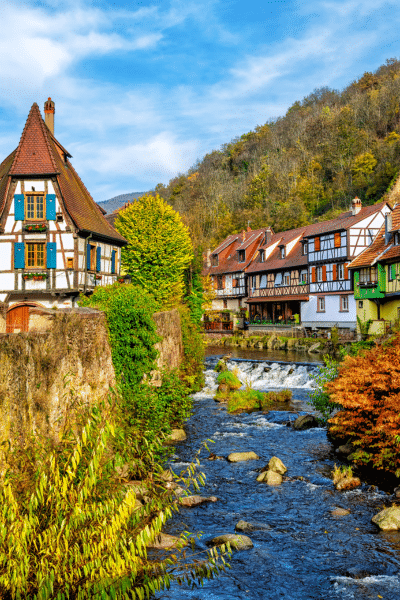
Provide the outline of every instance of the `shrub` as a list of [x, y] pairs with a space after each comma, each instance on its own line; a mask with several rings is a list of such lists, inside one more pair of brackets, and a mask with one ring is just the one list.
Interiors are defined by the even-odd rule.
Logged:
[[199, 325], [193, 321], [190, 310], [186, 305], [178, 305], [178, 309], [181, 319], [182, 336], [184, 356], [184, 360], [180, 368], [180, 376], [191, 391], [198, 391], [204, 386], [204, 374], [203, 370], [204, 350], [203, 336]]
[[[172, 581], [192, 581], [217, 574], [223, 565], [218, 560], [218, 552], [214, 549], [206, 554], [205, 561], [187, 564], [181, 550], [189, 538], [187, 533], [182, 534], [174, 554], [156, 559], [147, 557], [147, 547], [153, 544], [166, 520], [176, 508], [176, 504], [165, 491], [157, 492], [154, 486], [150, 490], [151, 502], [138, 508], [134, 491], [115, 477], [109, 454], [110, 439], [114, 437], [114, 425], [94, 408], [79, 436], [67, 433], [59, 445], [50, 451], [45, 442], [41, 447], [38, 437], [32, 439], [30, 445], [16, 450], [6, 457], [11, 467], [4, 476], [0, 492], [0, 597], [8, 600], [27, 598], [39, 600], [86, 600], [90, 598], [109, 600], [150, 597], [157, 591], [168, 588]], [[186, 484], [196, 486], [204, 480], [200, 474], [186, 479]], [[194, 473], [195, 465], [191, 464], [189, 472]], [[145, 485], [152, 486], [149, 478]]]
[[313, 377], [317, 386], [310, 396], [310, 404], [322, 415], [320, 419], [322, 422], [326, 423], [329, 418], [338, 406], [336, 403], [331, 400], [331, 396], [326, 389], [327, 384], [332, 381], [337, 377], [339, 363], [333, 359], [329, 358], [328, 356], [324, 356], [325, 366], [320, 368], [319, 374]]
[[229, 396], [228, 401], [228, 412], [233, 413], [231, 412], [246, 411], [259, 410], [265, 405], [266, 399], [266, 394], [260, 391], [252, 389], [247, 389], [243, 390], [238, 390]]
[[334, 435], [350, 440], [356, 449], [352, 456], [355, 463], [367, 465], [392, 472], [398, 477], [400, 476], [400, 456], [399, 452], [400, 430], [400, 334], [397, 334], [388, 344], [377, 346], [357, 357], [346, 357], [339, 370], [337, 379], [325, 385], [332, 401], [342, 409], [330, 419], [331, 429]]
[[226, 363], [223, 359], [220, 359], [214, 369], [214, 371], [218, 372], [227, 371], [228, 369]]
[[217, 383], [220, 384], [224, 384], [228, 385], [231, 390], [236, 390], [240, 388], [242, 384], [234, 371], [227, 371], [229, 370], [220, 372], [217, 378]]

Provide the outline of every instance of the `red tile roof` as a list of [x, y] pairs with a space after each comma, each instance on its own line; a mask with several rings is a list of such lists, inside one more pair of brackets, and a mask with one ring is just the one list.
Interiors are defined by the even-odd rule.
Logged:
[[106, 239], [117, 245], [125, 245], [126, 241], [105, 219], [100, 208], [93, 199], [68, 159], [70, 155], [55, 138], [45, 124], [42, 118], [37, 103], [32, 106], [29, 114], [17, 149], [4, 160], [0, 167], [0, 217], [5, 207], [8, 189], [12, 178], [35, 176], [56, 176], [62, 195], [67, 212], [80, 232], [93, 234]]
[[319, 235], [349, 228], [370, 215], [379, 210], [382, 209], [386, 202], [382, 202], [380, 203], [363, 207], [359, 212], [359, 213], [353, 216], [351, 211], [343, 213], [334, 219], [316, 224], [313, 233], [308, 234], [308, 236]]
[[[389, 261], [400, 257], [400, 245], [393, 245], [393, 237], [392, 235], [389, 244], [385, 244], [385, 225], [383, 225], [371, 245], [367, 248], [349, 264], [348, 268], [352, 269], [370, 266], [378, 262], [382, 262]], [[393, 228], [393, 223], [400, 223], [400, 204], [393, 209], [392, 216], [392, 231], [397, 229]]]
[[[218, 254], [219, 261], [218, 266], [212, 266], [205, 269], [203, 273], [213, 275], [228, 273], [243, 272], [254, 258], [265, 234], [265, 228], [252, 231], [251, 230], [241, 233], [228, 236], [211, 254]], [[237, 254], [238, 250], [246, 250], [246, 259], [243, 263], [237, 260]]]

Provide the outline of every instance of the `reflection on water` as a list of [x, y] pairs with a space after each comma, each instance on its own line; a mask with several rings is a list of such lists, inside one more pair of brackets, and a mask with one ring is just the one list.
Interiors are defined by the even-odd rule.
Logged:
[[[275, 370], [274, 381], [302, 375], [293, 389], [293, 401], [285, 408], [268, 412], [237, 415], [227, 414], [226, 406], [217, 404], [212, 400], [215, 375], [211, 368], [217, 360], [212, 356], [206, 363], [207, 389], [195, 396], [195, 413], [185, 426], [189, 438], [177, 446], [170, 466], [178, 472], [190, 462], [204, 439], [212, 438], [211, 451], [224, 459], [208, 461], [208, 450], [200, 454], [201, 468], [208, 478], [202, 494], [218, 496], [218, 502], [181, 510], [168, 524], [166, 532], [176, 534], [185, 529], [194, 532], [202, 531], [204, 535], [195, 545], [199, 552], [205, 549], [207, 540], [222, 533], [233, 533], [239, 520], [260, 524], [264, 527], [250, 533], [254, 549], [234, 553], [230, 562], [232, 568], [215, 580], [205, 581], [203, 588], [174, 587], [155, 596], [161, 600], [366, 600], [374, 599], [400, 600], [400, 534], [381, 534], [371, 522], [371, 517], [392, 500], [384, 491], [366, 485], [349, 492], [336, 492], [330, 476], [334, 465], [340, 463], [326, 437], [325, 429], [317, 428], [298, 433], [289, 425], [302, 410], [310, 410], [307, 401], [310, 391], [309, 375], [315, 366], [306, 367], [306, 372], [298, 371], [302, 365], [278, 365], [270, 371], [259, 371], [260, 363], [237, 363], [243, 373], [253, 373], [257, 382], [264, 380], [266, 390], [273, 381], [263, 378]], [[279, 457], [288, 468], [287, 477], [281, 486], [273, 488], [256, 481], [258, 472], [274, 455]], [[261, 460], [230, 464], [225, 460], [230, 452], [255, 451]], [[337, 508], [349, 509], [351, 514], [341, 517], [333, 516], [332, 511]]]
[[264, 350], [217, 346], [209, 345], [206, 349], [207, 356], [222, 356], [230, 353], [235, 358], [242, 358], [254, 360], [273, 360], [289, 362], [306, 362], [321, 363], [322, 361], [322, 355], [314, 353], [310, 354], [307, 352], [301, 353], [292, 351], [278, 350]]

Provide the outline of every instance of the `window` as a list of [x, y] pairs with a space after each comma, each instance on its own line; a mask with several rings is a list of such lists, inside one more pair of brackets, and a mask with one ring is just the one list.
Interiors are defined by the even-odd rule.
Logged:
[[339, 280], [343, 280], [344, 278], [344, 265], [342, 264], [338, 264], [337, 267], [337, 279]]
[[217, 289], [224, 289], [224, 282], [223, 277], [222, 275], [218, 275], [217, 278]]
[[303, 256], [308, 254], [308, 241], [303, 241], [302, 244], [302, 254]]
[[318, 266], [316, 269], [316, 281], [318, 282], [322, 282], [323, 280], [323, 271], [322, 266]]
[[285, 273], [284, 276], [283, 282], [285, 286], [290, 286], [290, 275], [289, 273]]
[[308, 274], [307, 270], [302, 270], [300, 274], [300, 284], [307, 284], [308, 282]]
[[358, 308], [361, 309], [363, 308], [363, 302], [362, 300], [358, 302]]
[[349, 299], [347, 295], [341, 295], [340, 298], [340, 312], [348, 312], [349, 310]]
[[334, 247], [337, 248], [341, 246], [341, 233], [339, 232], [335, 232], [334, 235]]
[[251, 285], [252, 289], [255, 289], [256, 287], [256, 276], [252, 276], [251, 279]]
[[396, 245], [400, 245], [400, 232], [396, 232], [394, 235], [394, 244]]
[[96, 269], [96, 246], [92, 244], [88, 244], [88, 264], [87, 266], [89, 271], [95, 271]]
[[45, 244], [41, 242], [27, 242], [26, 245], [26, 268], [45, 268]]
[[239, 250], [238, 253], [238, 262], [245, 262], [245, 250]]
[[237, 278], [233, 278], [232, 283], [232, 287], [235, 288], [239, 287], [239, 280]]
[[280, 258], [283, 259], [285, 258], [285, 246], [279, 246], [280, 252]]
[[388, 280], [391, 281], [395, 280], [396, 278], [396, 269], [397, 265], [395, 264], [390, 264], [392, 265], [388, 265]]
[[315, 252], [319, 251], [320, 249], [320, 239], [319, 237], [315, 237], [314, 240], [314, 248]]
[[29, 194], [25, 196], [25, 216], [26, 220], [45, 220], [45, 209], [44, 194]]
[[275, 279], [274, 284], [276, 286], [280, 286], [282, 283], [282, 273], [278, 273], [275, 275]]
[[218, 260], [218, 256], [217, 254], [213, 254], [211, 257], [211, 266], [218, 266], [219, 262]]
[[360, 269], [359, 277], [359, 281], [360, 285], [364, 285], [375, 284], [377, 283], [377, 272], [376, 267], [368, 267]]
[[325, 312], [325, 297], [318, 297], [317, 302], [317, 312]]
[[223, 308], [226, 309], [227, 307], [227, 301], [225, 298], [223, 301]]
[[260, 250], [259, 254], [260, 258], [260, 262], [264, 262], [265, 260], [265, 252], [264, 250]]
[[267, 286], [267, 276], [268, 275], [264, 274], [260, 276], [260, 288], [266, 288]]

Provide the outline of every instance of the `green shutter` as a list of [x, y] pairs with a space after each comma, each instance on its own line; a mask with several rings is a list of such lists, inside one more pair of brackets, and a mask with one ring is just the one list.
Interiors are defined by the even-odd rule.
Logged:
[[391, 271], [391, 280], [397, 279], [396, 278], [396, 264], [392, 264], [390, 267]]

